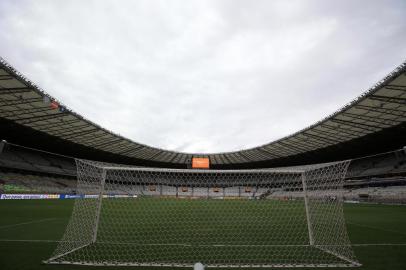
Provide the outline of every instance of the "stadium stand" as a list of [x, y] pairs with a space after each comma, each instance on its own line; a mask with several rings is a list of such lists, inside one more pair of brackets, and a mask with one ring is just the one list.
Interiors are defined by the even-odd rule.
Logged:
[[406, 148], [398, 150], [365, 157], [359, 158], [352, 160], [350, 167], [347, 174], [347, 178], [351, 179], [364, 178], [370, 178], [376, 176], [381, 176], [394, 175], [406, 173]]
[[53, 174], [63, 176], [76, 176], [76, 170], [73, 158], [65, 157], [55, 154], [48, 153], [28, 148], [22, 147], [18, 147], [8, 143], [0, 156], [0, 167], [26, 171], [30, 172], [39, 173]]
[[0, 189], [5, 193], [53, 193], [58, 194], [62, 193], [71, 194], [75, 194], [75, 187], [76, 183], [73, 179], [57, 177], [56, 175], [50, 176], [43, 175], [25, 174], [20, 172], [4, 171], [0, 171]]
[[385, 187], [369, 187], [353, 189], [347, 189], [344, 195], [344, 199], [348, 201], [355, 201], [375, 203], [406, 204], [406, 186], [387, 186]]
[[72, 158], [25, 147], [9, 144], [3, 142], [0, 144], [2, 150], [0, 154], [0, 192], [5, 193], [63, 193], [74, 194], [76, 182], [76, 167]]
[[[67, 192], [74, 193], [74, 182], [76, 175], [76, 169], [74, 158], [8, 143], [4, 141], [0, 144], [2, 151], [0, 158], [0, 168], [3, 172], [0, 180], [8, 182], [3, 184], [3, 192], [20, 191], [32, 191]], [[406, 149], [403, 148], [398, 150], [355, 159], [351, 163], [346, 178], [346, 188], [353, 190], [357, 188], [386, 186], [391, 185], [401, 185], [405, 182], [406, 170]], [[234, 195], [242, 197], [250, 197], [265, 196], [269, 191], [250, 190], [249, 192], [238, 190], [238, 187], [230, 187], [225, 190], [219, 187], [217, 191], [209, 190], [209, 196], [214, 197], [221, 197], [225, 191], [230, 196]], [[177, 191], [167, 187], [162, 190], [158, 191], [159, 187], [152, 191], [149, 187], [134, 187], [140, 190], [133, 193], [146, 195], [163, 194], [170, 196], [178, 194], [179, 196], [186, 195], [190, 195], [191, 190], [184, 191], [180, 190]], [[193, 191], [198, 196], [207, 196], [207, 190], [198, 191], [198, 189]], [[38, 178], [44, 179], [44, 182], [37, 182]], [[29, 184], [27, 179], [33, 179], [33, 183]], [[63, 188], [64, 183], [69, 188]], [[117, 191], [118, 195], [123, 192]], [[52, 188], [47, 189], [46, 185]], [[18, 183], [20, 178], [22, 183]], [[49, 184], [49, 182], [54, 182], [54, 184]], [[354, 200], [354, 195], [350, 197]], [[370, 199], [377, 197], [371, 196]], [[37, 189], [33, 188], [38, 185]], [[61, 183], [60, 179], [64, 179]]]
[[[76, 176], [76, 170], [73, 158], [68, 157], [3, 142], [3, 150], [0, 156], [0, 193], [60, 193], [75, 194]], [[345, 185], [345, 199], [351, 201], [357, 201], [383, 203], [406, 203], [406, 148], [352, 160], [347, 175]], [[279, 198], [288, 198], [283, 188], [270, 190], [266, 189], [251, 189], [244, 187], [196, 187], [192, 189], [187, 187], [159, 186], [137, 185], [121, 190], [112, 190], [116, 194], [171, 196], [187, 196], [220, 198], [225, 196], [229, 197], [262, 198], [270, 197]], [[294, 194], [289, 191], [289, 198], [295, 198]]]
[[406, 202], [406, 148], [404, 148], [394, 151], [379, 154], [353, 160], [349, 168], [346, 178], [344, 200], [380, 203], [405, 204]]

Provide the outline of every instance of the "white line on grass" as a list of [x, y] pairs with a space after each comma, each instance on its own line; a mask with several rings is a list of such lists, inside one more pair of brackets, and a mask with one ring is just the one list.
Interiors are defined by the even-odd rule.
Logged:
[[368, 244], [370, 243], [367, 243], [363, 244], [352, 244], [352, 246], [406, 246], [406, 243], [374, 243]]
[[60, 242], [62, 241], [52, 240], [44, 240], [38, 239], [40, 240], [32, 239], [0, 239], [0, 242], [31, 242], [48, 243], [55, 243]]
[[[195, 246], [218, 247], [310, 247], [310, 245], [220, 245], [216, 244], [212, 245], [200, 245], [182, 244], [178, 244], [174, 243], [174, 244], [167, 243], [149, 244], [124, 243], [104, 242], [97, 242], [95, 243], [104, 244], [129, 245], [144, 246], [185, 246], [190, 247]], [[37, 239], [0, 239], [0, 242], [27, 242], [50, 243], [54, 243], [65, 242], [63, 241], [55, 240]], [[406, 243], [361, 243], [357, 244], [351, 244], [351, 246], [361, 246], [359, 247], [366, 246], [406, 246]], [[70, 242], [76, 242], [74, 241], [67, 241]]]
[[52, 220], [56, 220], [58, 218], [47, 218], [45, 219], [37, 220], [33, 220], [26, 222], [19, 223], [6, 225], [2, 226], [0, 226], [0, 229], [8, 228], [13, 227], [24, 225], [36, 223], [39, 223]]

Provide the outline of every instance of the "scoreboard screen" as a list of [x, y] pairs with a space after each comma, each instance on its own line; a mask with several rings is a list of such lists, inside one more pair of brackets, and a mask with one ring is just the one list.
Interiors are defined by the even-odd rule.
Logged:
[[210, 165], [210, 163], [209, 158], [197, 158], [193, 157], [192, 160], [192, 168], [199, 169], [209, 169]]

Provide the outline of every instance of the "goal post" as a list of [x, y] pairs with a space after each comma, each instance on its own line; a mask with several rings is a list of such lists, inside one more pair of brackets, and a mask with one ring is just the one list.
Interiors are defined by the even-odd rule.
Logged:
[[310, 215], [309, 210], [309, 199], [307, 191], [307, 187], [306, 178], [304, 173], [302, 173], [301, 177], [303, 193], [303, 197], [305, 209], [307, 226], [308, 230], [309, 239], [309, 243], [310, 245], [314, 245], [313, 230], [311, 223]]
[[158, 266], [191, 267], [199, 261], [208, 267], [338, 267], [359, 266], [351, 247], [344, 221], [342, 196], [343, 182], [349, 161], [285, 168], [246, 170], [213, 170], [171, 169], [132, 167], [77, 159], [77, 195], [71, 216], [64, 235], [50, 259], [45, 263], [64, 264], [128, 266]]

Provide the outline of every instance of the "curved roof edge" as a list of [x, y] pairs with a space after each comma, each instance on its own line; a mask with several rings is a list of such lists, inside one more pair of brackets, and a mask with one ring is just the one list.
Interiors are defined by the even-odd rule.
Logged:
[[262, 145], [248, 149], [242, 149], [238, 151], [241, 151], [259, 148], [268, 145], [272, 143], [276, 143], [282, 140], [289, 138], [312, 128], [330, 119], [351, 107], [356, 104], [367, 98], [367, 97], [386, 85], [389, 82], [406, 71], [406, 59], [398, 66], [393, 70], [386, 76], [360, 95], [354, 99], [332, 113], [328, 115], [322, 119], [292, 134], [288, 135], [276, 140], [269, 143], [266, 143]]
[[[1, 108], [0, 117], [7, 119], [59, 138], [100, 150], [123, 156], [160, 162], [187, 164], [192, 156], [198, 156], [209, 157], [212, 164], [235, 164], [261, 161], [295, 155], [326, 147], [364, 136], [391, 127], [403, 124], [406, 118], [406, 62], [404, 62], [365, 92], [333, 113], [313, 124], [294, 133], [271, 142], [255, 147], [236, 151], [213, 153], [186, 153], [162, 149], [135, 142], [131, 140], [104, 128], [73, 111], [61, 102], [47, 93], [40, 87], [31, 81], [0, 57], [0, 74], [3, 78], [0, 82], [0, 100]], [[57, 113], [38, 100], [44, 98], [57, 102], [60, 108], [64, 108], [63, 113]], [[73, 134], [84, 135], [74, 137], [68, 133], [63, 133], [63, 130], [72, 130]], [[100, 136], [100, 143], [95, 144], [92, 139], [95, 135]], [[21, 116], [29, 114], [30, 111], [34, 121]], [[59, 130], [54, 129], [55, 125], [61, 126]], [[17, 101], [23, 99], [25, 103]]]

